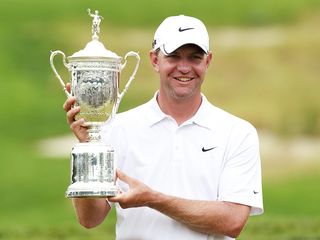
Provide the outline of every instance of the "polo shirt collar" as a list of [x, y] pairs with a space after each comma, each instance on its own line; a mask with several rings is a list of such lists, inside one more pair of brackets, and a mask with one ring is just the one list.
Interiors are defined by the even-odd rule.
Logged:
[[209, 117], [209, 116], [212, 112], [212, 105], [203, 94], [201, 94], [202, 98], [202, 101], [200, 106], [198, 110], [195, 115], [188, 120], [187, 121], [191, 122], [205, 128], [213, 130], [213, 128], [212, 117]]
[[[208, 117], [208, 115], [212, 110], [212, 106], [211, 104], [203, 94], [201, 94], [202, 98], [202, 101], [200, 106], [198, 110], [195, 115], [181, 125], [194, 124], [195, 124], [205, 128], [212, 129], [213, 124], [212, 123], [212, 118]], [[158, 104], [157, 100], [158, 90], [154, 95], [153, 97], [147, 104], [151, 111], [149, 111], [150, 113], [147, 117], [148, 124], [151, 126], [167, 118], [172, 118], [172, 117], [162, 112], [162, 111]]]
[[151, 111], [149, 111], [150, 113], [147, 117], [148, 124], [151, 126], [161, 121], [166, 118], [169, 118], [170, 116], [162, 112], [162, 111], [158, 104], [157, 100], [158, 90], [154, 95], [152, 99], [148, 102], [147, 103], [148, 109], [149, 107]]

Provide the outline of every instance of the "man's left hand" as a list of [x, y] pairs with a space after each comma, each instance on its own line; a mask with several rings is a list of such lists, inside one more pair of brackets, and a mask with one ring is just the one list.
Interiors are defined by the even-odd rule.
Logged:
[[135, 207], [148, 206], [148, 205], [152, 198], [155, 192], [150, 188], [149, 187], [138, 180], [128, 176], [118, 169], [117, 168], [116, 174], [117, 178], [127, 184], [128, 184], [129, 188], [128, 191], [124, 192], [120, 192], [117, 196], [107, 198], [111, 202], [118, 202], [122, 208], [128, 208]]

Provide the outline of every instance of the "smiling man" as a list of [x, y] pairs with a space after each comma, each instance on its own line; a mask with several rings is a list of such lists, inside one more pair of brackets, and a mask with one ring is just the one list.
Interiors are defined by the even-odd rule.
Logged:
[[[212, 105], [200, 91], [213, 55], [209, 50], [209, 38], [206, 28], [202, 22], [195, 18], [181, 15], [169, 17], [162, 22], [155, 33], [150, 58], [152, 64], [160, 79], [160, 88], [150, 101], [136, 108], [117, 115], [113, 123], [112, 130], [104, 133], [104, 141], [114, 144], [117, 155], [117, 179], [121, 191], [117, 196], [107, 199], [73, 199], [79, 221], [84, 227], [92, 228], [103, 222], [114, 203], [117, 212], [116, 239], [186, 239], [190, 240], [211, 239], [234, 239], [240, 234], [250, 215], [257, 215], [263, 213], [261, 173], [258, 138], [255, 128], [248, 122], [232, 115]], [[79, 108], [70, 109], [76, 99], [72, 98], [66, 101], [64, 108], [67, 112], [67, 119], [71, 128], [80, 141], [86, 141], [87, 137], [83, 120], [74, 121], [74, 116], [79, 112]]]

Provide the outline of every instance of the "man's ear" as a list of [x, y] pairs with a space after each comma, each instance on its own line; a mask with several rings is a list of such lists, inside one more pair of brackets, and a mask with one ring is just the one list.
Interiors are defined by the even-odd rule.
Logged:
[[210, 51], [207, 56], [206, 63], [207, 68], [208, 68], [212, 60], [213, 55], [211, 51]]
[[158, 53], [154, 52], [156, 51], [150, 50], [149, 55], [151, 64], [152, 64], [156, 72], [159, 72], [158, 55]]

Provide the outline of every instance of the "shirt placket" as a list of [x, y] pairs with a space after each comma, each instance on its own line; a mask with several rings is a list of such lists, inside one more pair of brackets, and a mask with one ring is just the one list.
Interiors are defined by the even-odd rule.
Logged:
[[181, 165], [182, 157], [182, 150], [183, 150], [181, 134], [181, 130], [178, 126], [178, 128], [176, 128], [173, 134], [173, 148], [172, 163], [174, 167], [178, 167]]

